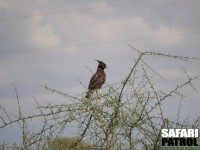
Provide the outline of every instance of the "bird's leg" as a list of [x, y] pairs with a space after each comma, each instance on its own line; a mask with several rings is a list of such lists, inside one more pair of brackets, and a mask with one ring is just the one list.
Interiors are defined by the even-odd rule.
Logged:
[[98, 95], [98, 89], [94, 90], [96, 91], [96, 95], [98, 98], [99, 93]]
[[96, 89], [96, 94], [98, 99], [100, 99], [100, 93], [99, 89]]

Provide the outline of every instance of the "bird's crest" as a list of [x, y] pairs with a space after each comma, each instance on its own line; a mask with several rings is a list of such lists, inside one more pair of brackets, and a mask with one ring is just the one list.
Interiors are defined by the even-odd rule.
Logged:
[[103, 69], [107, 68], [107, 65], [103, 62], [99, 60], [95, 60], [100, 64], [97, 66]]

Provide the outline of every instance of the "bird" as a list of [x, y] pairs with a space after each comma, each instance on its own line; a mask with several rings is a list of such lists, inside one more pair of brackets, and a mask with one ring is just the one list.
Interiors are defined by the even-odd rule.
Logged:
[[94, 91], [100, 89], [105, 82], [106, 78], [106, 73], [104, 71], [105, 68], [107, 68], [107, 65], [103, 62], [99, 60], [95, 60], [98, 62], [98, 66], [95, 74], [93, 74], [90, 80], [88, 88], [88, 91], [86, 95], [86, 98], [90, 98]]

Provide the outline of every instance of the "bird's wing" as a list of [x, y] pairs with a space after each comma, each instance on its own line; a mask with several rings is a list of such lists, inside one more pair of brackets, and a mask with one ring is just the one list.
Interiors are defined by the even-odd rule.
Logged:
[[102, 84], [103, 85], [105, 81], [105, 76], [101, 74], [97, 73], [95, 73], [91, 78], [90, 83], [88, 89], [92, 89], [92, 90], [96, 89], [101, 88]]
[[90, 80], [90, 82], [88, 88], [89, 89], [94, 89], [95, 88], [94, 85], [98, 80], [100, 76], [98, 76], [100, 75], [96, 73], [94, 74], [93, 74]]

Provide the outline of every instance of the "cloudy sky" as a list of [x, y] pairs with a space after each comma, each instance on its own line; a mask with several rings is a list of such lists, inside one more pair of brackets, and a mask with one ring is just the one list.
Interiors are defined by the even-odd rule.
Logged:
[[[17, 109], [16, 97], [11, 83], [15, 84], [19, 91], [22, 108], [25, 113], [34, 111], [34, 97], [42, 104], [50, 103], [52, 104], [64, 102], [66, 100], [45, 91], [40, 85], [45, 83], [52, 87], [75, 94], [84, 92], [85, 90], [79, 83], [78, 79], [87, 87], [91, 73], [87, 68], [88, 67], [95, 72], [97, 64], [94, 60], [97, 59], [104, 61], [108, 66], [107, 73], [107, 83], [111, 84], [121, 81], [127, 73], [136, 57], [136, 53], [126, 45], [126, 42], [143, 51], [151, 50], [192, 57], [200, 57], [200, 0], [125, 0], [123, 1], [117, 0], [34, 0], [0, 0], [0, 104], [8, 110], [15, 113]], [[161, 59], [150, 58], [145, 61], [165, 78], [167, 82], [158, 82], [159, 86], [164, 87], [173, 87], [173, 83], [180, 81], [185, 81], [185, 76], [179, 66], [184, 66], [190, 75], [194, 76], [200, 74], [199, 61], [187, 64], [183, 62]], [[200, 93], [189, 89], [184, 91], [188, 97], [183, 101], [183, 115], [189, 115], [192, 121], [200, 114]], [[10, 134], [16, 131], [14, 129], [0, 131], [0, 136], [15, 142], [16, 137]], [[194, 84], [199, 91], [200, 83], [197, 82]], [[178, 103], [172, 100], [169, 104]], [[168, 113], [169, 106], [166, 110]]]

